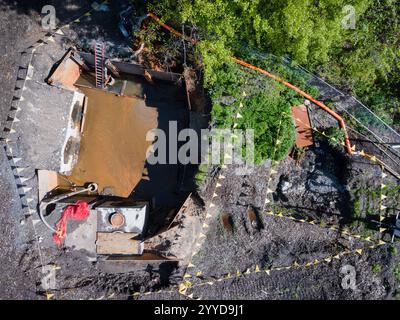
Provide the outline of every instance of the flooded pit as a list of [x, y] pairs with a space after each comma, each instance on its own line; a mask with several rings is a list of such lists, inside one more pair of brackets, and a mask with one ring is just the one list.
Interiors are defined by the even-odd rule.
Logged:
[[151, 143], [145, 140], [148, 131], [158, 127], [158, 109], [147, 106], [144, 100], [137, 98], [122, 96], [93, 88], [81, 87], [80, 89], [86, 96], [88, 100], [78, 160], [71, 174], [68, 179], [77, 185], [83, 185], [88, 182], [94, 182], [98, 184], [100, 193], [105, 192], [122, 197], [128, 197], [134, 188], [140, 181], [146, 160], [146, 152]]

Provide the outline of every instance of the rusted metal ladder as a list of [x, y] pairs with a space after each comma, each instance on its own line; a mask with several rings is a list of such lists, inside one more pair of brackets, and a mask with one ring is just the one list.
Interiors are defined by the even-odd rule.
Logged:
[[105, 47], [104, 43], [100, 42], [96, 42], [94, 43], [95, 63], [95, 69], [96, 87], [99, 88], [104, 88], [105, 78], [105, 69], [104, 71], [105, 65]]

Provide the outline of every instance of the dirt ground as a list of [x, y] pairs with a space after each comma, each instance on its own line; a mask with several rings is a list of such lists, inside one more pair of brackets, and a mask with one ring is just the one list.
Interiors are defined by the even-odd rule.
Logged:
[[[22, 213], [23, 195], [18, 194], [14, 171], [4, 151], [4, 141], [0, 153], [0, 245], [2, 252], [0, 256], [0, 299], [46, 299], [45, 294], [51, 292], [55, 299], [334, 299], [392, 299], [399, 291], [399, 282], [393, 270], [400, 263], [396, 252], [400, 246], [379, 242], [379, 239], [389, 240], [376, 229], [366, 228], [362, 218], [356, 225], [350, 218], [351, 206], [357, 197], [356, 190], [377, 188], [382, 184], [398, 184], [391, 176], [381, 180], [381, 169], [359, 159], [351, 161], [339, 150], [322, 143], [306, 151], [302, 159], [298, 161], [288, 158], [273, 168], [269, 162], [255, 168], [246, 175], [238, 175], [237, 168], [229, 166], [219, 169], [211, 168], [207, 181], [198, 194], [193, 194], [191, 206], [185, 214], [195, 216], [201, 224], [192, 230], [181, 224], [172, 243], [162, 243], [167, 246], [183, 246], [179, 242], [181, 237], [188, 237], [196, 248], [196, 254], [182, 264], [166, 263], [156, 268], [150, 265], [137, 271], [115, 274], [104, 272], [94, 263], [87, 261], [83, 253], [64, 248], [42, 248], [32, 226], [27, 224]], [[0, 117], [2, 127], [6, 126], [18, 70], [20, 53], [44, 33], [38, 24], [41, 1], [37, 2], [32, 10], [26, 5], [17, 5], [17, 1], [0, 1], [1, 60]], [[85, 12], [90, 5], [91, 1], [53, 1], [59, 13], [60, 24]], [[343, 287], [343, 266], [354, 267], [356, 272], [356, 287], [350, 290]], [[92, 26], [102, 24], [94, 18], [88, 24], [78, 27], [90, 38], [99, 31]], [[250, 205], [257, 214], [258, 226], [254, 229], [246, 211]], [[107, 41], [113, 41], [110, 30], [116, 25], [99, 30]], [[46, 272], [54, 276], [55, 284], [44, 285]], [[379, 208], [379, 202], [362, 195], [363, 202], [371, 201], [373, 209]], [[230, 218], [231, 228], [227, 228], [221, 221], [226, 213]], [[384, 215], [393, 215], [394, 202]], [[177, 289], [182, 283], [185, 289], [180, 294]], [[266, 198], [270, 201], [265, 208]]]
[[[35, 280], [27, 265], [20, 264], [25, 255], [34, 250], [31, 245], [27, 245], [25, 235], [20, 232], [21, 227], [20, 222], [23, 218], [21, 211], [20, 199], [18, 194], [13, 175], [4, 151], [4, 144], [0, 142], [1, 146], [0, 153], [0, 218], [1, 230], [0, 245], [2, 252], [0, 256], [0, 295], [1, 299], [33, 299], [35, 295]], [[1, 128], [3, 128], [7, 119], [18, 69], [20, 52], [36, 40], [41, 31], [35, 21], [36, 15], [25, 14], [9, 8], [5, 1], [0, 1], [0, 30], [2, 35], [0, 39], [0, 71], [0, 78], [1, 82], [0, 89], [0, 118]]]

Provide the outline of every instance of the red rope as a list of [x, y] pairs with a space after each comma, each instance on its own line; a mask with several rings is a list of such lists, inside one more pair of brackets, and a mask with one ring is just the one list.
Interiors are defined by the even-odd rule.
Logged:
[[56, 226], [56, 231], [53, 236], [53, 240], [58, 246], [62, 245], [66, 235], [67, 231], [67, 224], [69, 219], [79, 221], [87, 219], [90, 213], [88, 204], [85, 201], [79, 200], [75, 204], [67, 206], [64, 210], [61, 218]]

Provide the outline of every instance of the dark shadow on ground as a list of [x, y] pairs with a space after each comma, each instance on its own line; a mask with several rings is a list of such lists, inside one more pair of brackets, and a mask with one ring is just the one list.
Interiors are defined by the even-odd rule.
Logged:
[[[184, 85], [154, 80], [154, 83], [148, 82], [141, 77], [135, 77], [135, 82], [139, 81], [142, 86], [142, 90], [141, 95], [145, 98], [146, 106], [157, 108], [158, 112], [158, 129], [162, 130], [166, 136], [166, 151], [167, 149], [166, 163], [151, 164], [147, 161], [145, 165], [145, 172], [143, 178], [131, 193], [130, 198], [137, 200], [143, 200], [151, 201], [153, 210], [150, 216], [150, 225], [157, 226], [165, 225], [166, 217], [171, 215], [171, 211], [176, 212], [189, 194], [195, 187], [193, 180], [194, 172], [193, 165], [183, 165], [178, 161], [174, 162], [174, 158], [178, 160], [178, 150], [186, 142], [182, 141], [178, 141], [173, 129], [169, 130], [172, 123], [176, 123], [177, 133], [190, 126], [189, 113]], [[171, 143], [176, 141], [177, 149], [173, 148], [168, 153]]]
[[[92, 5], [94, 1], [82, 0], [66, 0], [68, 1], [54, 0], [22, 1], [0, 0], [1, 10], [6, 11], [11, 10], [15, 11], [20, 15], [34, 16], [36, 24], [41, 25], [41, 19], [45, 17], [48, 13], [45, 9], [42, 15], [43, 6], [49, 5], [55, 7], [56, 21], [56, 29], [51, 29], [47, 30], [43, 29], [44, 33], [49, 32], [54, 32], [59, 28], [68, 24], [69, 28], [63, 28], [63, 31], [66, 35], [65, 42], [69, 45], [72, 39], [77, 47], [84, 50], [91, 50], [93, 40], [102, 41], [110, 45], [106, 49], [107, 55], [112, 55], [116, 50], [111, 47], [118, 46], [120, 52], [122, 47], [126, 47], [125, 53], [128, 57], [129, 48], [131, 41], [123, 36], [119, 29], [118, 24], [120, 20], [119, 13], [132, 3], [129, 1], [118, 0], [110, 1], [107, 5], [108, 11], [93, 10]], [[85, 16], [85, 14], [91, 9], [91, 15]], [[73, 22], [79, 19], [79, 23]], [[42, 36], [38, 34], [38, 39]], [[102, 1], [98, 0], [99, 5]]]
[[18, 14], [31, 15], [35, 12], [41, 14], [42, 8], [47, 5], [55, 6], [57, 22], [64, 22], [68, 19], [72, 19], [87, 11], [91, 9], [91, 4], [94, 2], [90, 0], [37, 0], [33, 1], [21, 0], [1, 0], [0, 2], [3, 6], [1, 10], [16, 10]]

